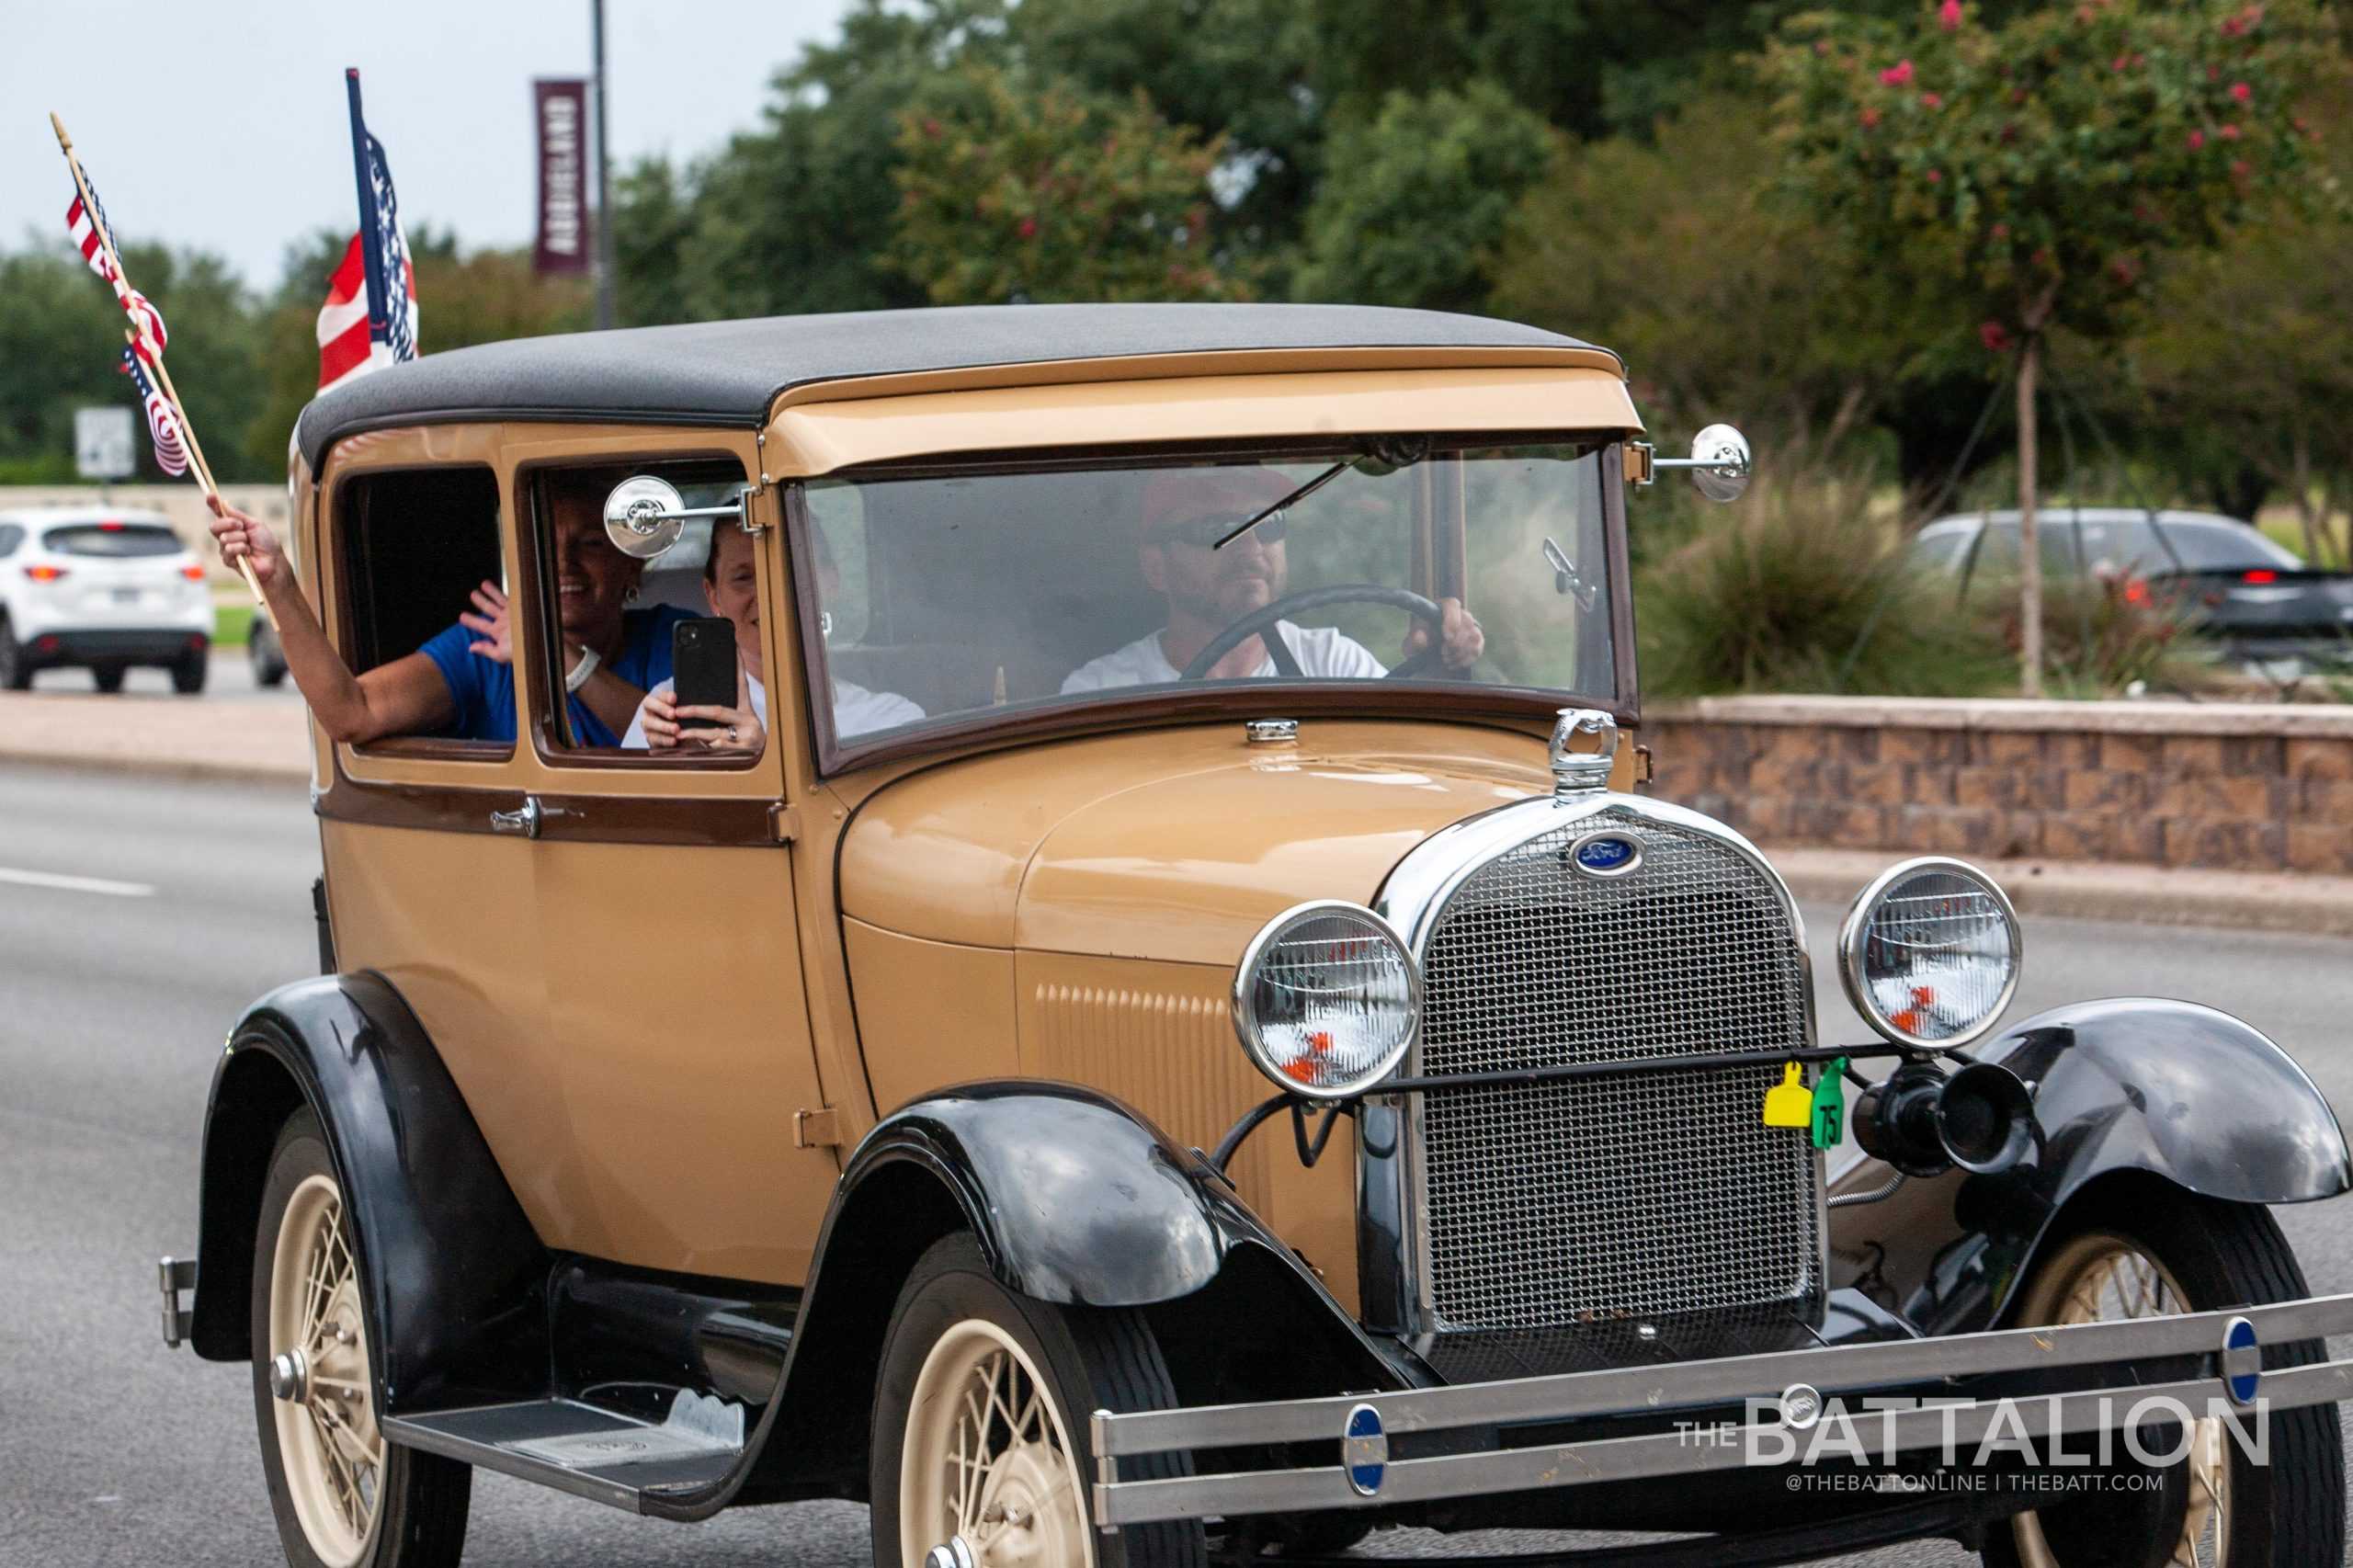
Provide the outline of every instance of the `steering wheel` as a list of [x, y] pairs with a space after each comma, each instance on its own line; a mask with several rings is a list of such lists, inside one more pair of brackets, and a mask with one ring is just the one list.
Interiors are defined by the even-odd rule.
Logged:
[[[1437, 659], [1441, 642], [1443, 612], [1437, 603], [1414, 591], [1372, 584], [1330, 585], [1291, 593], [1239, 618], [1217, 633], [1179, 674], [1180, 680], [1199, 680], [1220, 658], [1248, 638], [1267, 631], [1290, 615], [1341, 603], [1367, 603], [1404, 609], [1427, 626], [1430, 635], [1427, 646], [1387, 674], [1389, 678], [1410, 678], [1420, 675]], [[1302, 673], [1285, 641], [1278, 634], [1265, 639], [1279, 676], [1302, 679]]]

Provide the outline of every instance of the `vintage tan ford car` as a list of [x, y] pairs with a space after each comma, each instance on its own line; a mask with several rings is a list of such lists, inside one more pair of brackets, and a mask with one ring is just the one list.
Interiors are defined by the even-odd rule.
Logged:
[[[1786, 886], [1752, 846], [1643, 791], [1628, 557], [1630, 491], [1669, 460], [1654, 457], [1610, 352], [1494, 321], [1364, 308], [1035, 306], [686, 325], [469, 348], [374, 375], [307, 408], [298, 429], [296, 553], [343, 658], [363, 672], [415, 653], [485, 581], [508, 593], [511, 660], [488, 672], [460, 649], [449, 732], [350, 743], [314, 732], [323, 971], [265, 997], [235, 1022], [206, 1114], [199, 1263], [165, 1260], [166, 1337], [249, 1362], [269, 1494], [290, 1562], [409, 1567], [458, 1560], [472, 1466], [680, 1522], [826, 1495], [870, 1500], [878, 1562], [965, 1565], [1301, 1562], [1347, 1551], [1378, 1526], [1670, 1532], [1612, 1562], [1795, 1562], [1862, 1544], [1950, 1536], [2002, 1564], [2313, 1568], [2343, 1561], [2344, 1474], [2336, 1401], [2353, 1392], [2353, 1298], [2313, 1299], [2266, 1206], [2343, 1193], [2348, 1152], [2335, 1117], [2278, 1046], [2210, 1009], [2147, 999], [2097, 1000], [2002, 1026], [2022, 951], [2006, 900], [1957, 861], [1897, 865], [1863, 891], [1839, 937], [1848, 994], [1877, 1038], [1820, 1040], [1801, 918]], [[627, 585], [631, 694], [664, 675], [687, 687], [694, 627], [729, 636], [742, 678], [719, 741], [621, 745], [609, 710], [592, 725], [571, 642], [583, 597]], [[1737, 494], [1748, 453], [1720, 426], [1681, 462], [1719, 496]], [[511, 691], [511, 719], [455, 700], [460, 684]]]

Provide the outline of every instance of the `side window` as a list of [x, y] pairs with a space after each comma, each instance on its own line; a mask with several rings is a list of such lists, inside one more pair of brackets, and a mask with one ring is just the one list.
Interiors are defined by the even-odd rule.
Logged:
[[6, 558], [15, 553], [24, 536], [24, 528], [16, 525], [0, 525], [0, 558]]
[[515, 731], [511, 668], [470, 651], [481, 638], [460, 624], [460, 617], [476, 613], [472, 596], [485, 584], [503, 584], [497, 483], [487, 466], [453, 467], [358, 475], [341, 482], [332, 498], [330, 546], [340, 563], [344, 656], [356, 675], [421, 652], [433, 660], [450, 682], [456, 715], [436, 738], [479, 744], [486, 756], [507, 756]]
[[[550, 692], [560, 702], [545, 725], [548, 741], [560, 751], [615, 757], [624, 753], [671, 762], [749, 761], [764, 749], [769, 710], [759, 625], [759, 589], [754, 537], [728, 518], [688, 517], [675, 543], [652, 559], [633, 559], [612, 543], [603, 525], [603, 505], [613, 487], [633, 475], [651, 475], [674, 486], [688, 510], [724, 505], [744, 487], [745, 477], [737, 464], [705, 460], [536, 471], [525, 476], [524, 490], [534, 523], [529, 542], [549, 647]], [[708, 709], [709, 714], [665, 711], [676, 707]]]

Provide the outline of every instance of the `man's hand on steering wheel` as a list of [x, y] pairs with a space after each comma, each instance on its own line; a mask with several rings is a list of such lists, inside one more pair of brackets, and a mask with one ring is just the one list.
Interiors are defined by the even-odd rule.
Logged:
[[[1438, 660], [1446, 670], [1459, 673], [1471, 669], [1483, 654], [1484, 640], [1482, 626], [1458, 598], [1449, 597], [1438, 601], [1441, 611]], [[1418, 619], [1411, 625], [1404, 641], [1399, 668], [1416, 668], [1427, 664], [1427, 655], [1431, 644], [1430, 623]]]
[[[1416, 619], [1405, 643], [1405, 657], [1388, 673], [1390, 678], [1416, 678], [1441, 657], [1449, 670], [1467, 670], [1483, 651], [1483, 633], [1458, 599], [1438, 603], [1410, 590], [1370, 584], [1333, 585], [1291, 593], [1235, 619], [1211, 640], [1178, 675], [1181, 680], [1201, 680], [1220, 657], [1245, 639], [1265, 632], [1291, 614], [1343, 603], [1379, 604], [1403, 609]], [[1300, 668], [1279, 634], [1264, 638], [1279, 676], [1298, 679]]]

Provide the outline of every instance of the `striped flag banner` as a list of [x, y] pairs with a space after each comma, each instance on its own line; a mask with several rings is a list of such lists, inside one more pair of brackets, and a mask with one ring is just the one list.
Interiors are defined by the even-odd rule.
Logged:
[[141, 356], [127, 344], [122, 352], [122, 371], [131, 376], [142, 400], [158, 467], [172, 477], [187, 473], [189, 464], [188, 448], [173, 408], [150, 380]]
[[320, 350], [319, 392], [324, 392], [369, 369], [415, 359], [418, 347], [418, 314], [414, 267], [398, 214], [397, 200], [383, 146], [364, 126], [357, 69], [346, 71], [360, 222], [330, 281], [329, 292], [318, 318], [316, 333]]
[[88, 267], [109, 284], [138, 335], [140, 354], [152, 363], [162, 358], [169, 337], [161, 312], [141, 292], [130, 287], [118, 269], [109, 264], [108, 252], [115, 238], [93, 184], [90, 198], [96, 212], [85, 207], [78, 187], [65, 214], [70, 237]]

